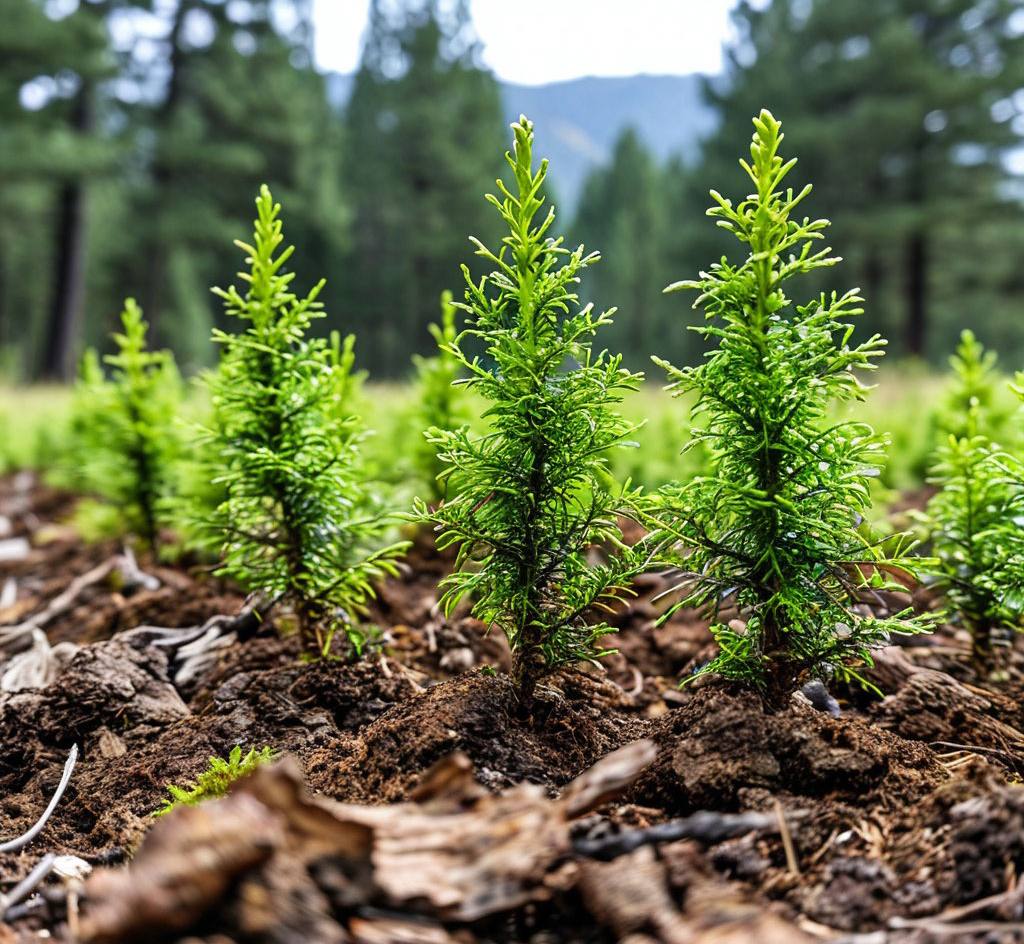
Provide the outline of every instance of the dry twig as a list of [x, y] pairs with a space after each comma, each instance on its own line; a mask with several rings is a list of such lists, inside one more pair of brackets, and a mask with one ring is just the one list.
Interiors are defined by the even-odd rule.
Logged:
[[57, 788], [43, 814], [31, 828], [19, 837], [0, 844], [0, 853], [16, 852], [23, 848], [33, 841], [43, 829], [56, 808], [68, 785], [78, 757], [78, 744], [72, 746], [65, 764], [63, 773]]

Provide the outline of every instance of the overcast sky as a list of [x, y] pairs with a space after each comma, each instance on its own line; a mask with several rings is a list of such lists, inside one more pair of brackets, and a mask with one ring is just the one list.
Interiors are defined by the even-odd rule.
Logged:
[[[735, 0], [471, 0], [472, 17], [484, 47], [483, 58], [502, 80], [527, 84], [538, 84], [590, 75], [605, 75], [714, 73], [721, 69], [721, 46], [732, 34], [728, 13]], [[366, 24], [369, 0], [314, 0], [317, 62], [322, 69], [351, 73], [358, 65], [362, 34]], [[526, 43], [522, 23], [538, 24], [530, 29]]]

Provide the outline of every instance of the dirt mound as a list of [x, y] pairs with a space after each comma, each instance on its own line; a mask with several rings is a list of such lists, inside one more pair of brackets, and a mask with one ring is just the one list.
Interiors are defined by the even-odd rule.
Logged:
[[336, 798], [373, 802], [389, 802], [407, 797], [425, 771], [441, 758], [460, 750], [473, 761], [479, 781], [491, 789], [500, 789], [525, 781], [559, 787], [606, 753], [643, 735], [642, 725], [616, 718], [614, 708], [621, 710], [626, 700], [617, 686], [581, 673], [567, 673], [550, 680], [542, 714], [529, 723], [518, 718], [514, 693], [506, 676], [471, 673], [440, 683], [392, 708], [361, 732], [352, 755], [340, 761], [326, 753], [312, 757], [307, 769], [312, 787]]
[[764, 791], [780, 796], [822, 798], [868, 804], [896, 798], [908, 803], [927, 793], [948, 776], [930, 750], [854, 719], [835, 719], [797, 703], [781, 713], [767, 713], [757, 695], [710, 685], [696, 692], [690, 700], [652, 724], [651, 735], [661, 746], [660, 758], [639, 780], [633, 796], [637, 802], [680, 815], [703, 809], [725, 811], [758, 804]]
[[47, 844], [59, 852], [103, 859], [118, 858], [134, 847], [151, 824], [150, 814], [164, 799], [166, 784], [191, 782], [205, 767], [210, 756], [225, 756], [235, 745], [269, 747], [302, 760], [317, 751], [339, 758], [351, 754], [348, 731], [356, 731], [413, 691], [403, 675], [386, 676], [376, 662], [351, 665], [329, 661], [307, 664], [289, 656], [290, 642], [258, 636], [249, 646], [232, 646], [218, 669], [220, 684], [204, 689], [187, 704], [168, 680], [166, 655], [157, 648], [136, 649], [119, 638], [82, 648], [48, 688], [0, 696], [0, 821], [9, 835], [28, 827], [45, 807], [59, 776], [67, 748], [77, 742], [82, 752], [67, 794], [47, 828]]
[[[15, 624], [45, 613], [76, 584], [71, 604], [40, 623], [50, 642], [70, 641], [53, 658], [54, 684], [0, 696], [0, 840], [15, 836], [34, 823], [53, 794], [73, 742], [81, 752], [67, 791], [42, 834], [25, 851], [0, 856], [0, 892], [6, 892], [48, 852], [80, 855], [96, 866], [134, 856], [170, 783], [185, 784], [234, 747], [270, 747], [291, 758], [314, 791], [367, 805], [358, 815], [406, 826], [414, 807], [431, 816], [451, 784], [436, 772], [465, 770], [460, 799], [449, 795], [446, 809], [461, 813], [522, 792], [544, 803], [567, 803], [574, 777], [623, 745], [649, 738], [656, 744], [654, 760], [618, 801], [596, 803], [568, 827], [572, 854], [560, 850], [545, 872], [529, 878], [531, 900], [465, 924], [444, 915], [425, 925], [420, 893], [399, 905], [371, 887], [353, 912], [351, 876], [320, 860], [292, 862], [289, 842], [240, 886], [226, 885], [221, 907], [191, 925], [192, 939], [236, 938], [402, 940], [449, 942], [670, 940], [681, 911], [689, 940], [723, 940], [721, 914], [748, 914], [736, 940], [792, 942], [800, 921], [819, 939], [868, 931], [885, 944], [930, 944], [933, 939], [972, 940], [970, 926], [991, 929], [993, 941], [1024, 918], [1024, 897], [1017, 878], [1024, 868], [1024, 788], [1014, 785], [1024, 770], [1024, 636], [1008, 652], [1006, 680], [979, 676], [968, 663], [962, 633], [945, 626], [932, 638], [881, 652], [867, 675], [889, 696], [882, 701], [836, 685], [844, 715], [838, 721], [798, 703], [777, 714], [766, 713], [756, 696], [713, 683], [677, 691], [677, 679], [709, 654], [710, 637], [700, 615], [683, 611], [658, 628], [660, 580], [639, 581], [638, 596], [613, 615], [617, 653], [601, 669], [564, 673], [546, 680], [537, 717], [525, 722], [503, 669], [510, 663], [506, 641], [459, 608], [448, 620], [436, 609], [437, 583], [452, 563], [421, 539], [401, 576], [387, 581], [371, 614], [383, 647], [359, 663], [301, 660], [296, 637], [279, 636], [271, 620], [223, 623], [226, 634], [183, 674], [181, 652], [148, 646], [160, 633], [120, 634], [140, 623], [185, 627], [239, 612], [242, 595], [188, 566], [137, 565], [162, 583], [131, 578], [131, 561], [116, 544], [85, 545], [66, 527], [41, 521], [35, 512], [69, 505], [44, 490], [16, 489], [0, 477], [0, 510], [34, 540], [30, 555], [2, 566], [6, 606], [0, 621]], [[52, 876], [14, 933], [43, 928], [64, 939], [62, 885]], [[204, 847], [200, 836], [183, 840], [183, 878], [167, 887], [173, 895], [195, 871], [187, 855]], [[726, 820], [744, 824], [726, 836], [705, 829]], [[498, 886], [485, 862], [483, 890]], [[465, 768], [451, 768], [453, 751], [464, 754]], [[459, 845], [439, 832], [438, 850]], [[254, 834], [243, 816], [243, 846]], [[421, 872], [416, 844], [410, 876]], [[453, 878], [445, 868], [432, 889]], [[214, 806], [209, 829], [222, 828]], [[30, 685], [49, 675], [19, 676]], [[322, 837], [314, 823], [311, 850]]]
[[1024, 734], [1008, 721], [1015, 721], [1019, 710], [1012, 700], [999, 692], [987, 692], [960, 682], [943, 672], [923, 668], [909, 675], [897, 691], [873, 706], [869, 714], [881, 728], [898, 732], [904, 738], [925, 742], [942, 754], [966, 749], [982, 754], [1017, 774], [1024, 772]]
[[104, 725], [124, 731], [140, 724], [162, 725], [187, 717], [189, 710], [167, 678], [167, 655], [155, 648], [139, 650], [119, 640], [82, 647], [59, 673], [54, 683], [43, 690], [0, 694], [0, 754], [9, 746], [23, 743], [28, 731], [43, 745], [68, 748]]
[[349, 664], [333, 661], [306, 663], [293, 660], [272, 668], [248, 671], [244, 669], [227, 673], [213, 696], [210, 711], [213, 715], [232, 716], [234, 729], [258, 731], [266, 739], [279, 732], [282, 725], [310, 729], [327, 726], [336, 730], [354, 732], [376, 719], [389, 707], [413, 694], [413, 684], [402, 674], [386, 675], [377, 661]]

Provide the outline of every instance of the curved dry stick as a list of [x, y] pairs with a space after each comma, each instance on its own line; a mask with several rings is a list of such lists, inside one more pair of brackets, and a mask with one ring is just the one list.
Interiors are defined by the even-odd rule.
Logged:
[[51, 853], [44, 856], [23, 880], [16, 885], [7, 895], [0, 895], [0, 920], [4, 919], [11, 907], [16, 905], [33, 892], [36, 888], [53, 870], [56, 859], [55, 855]]
[[14, 852], [23, 848], [35, 839], [45, 826], [63, 795], [68, 785], [78, 757], [78, 747], [76, 743], [70, 750], [60, 782], [49, 803], [39, 820], [24, 834], [7, 842], [0, 844], [0, 853]]
[[160, 586], [159, 579], [141, 570], [131, 549], [127, 548], [121, 553], [113, 556], [72, 580], [65, 590], [46, 604], [43, 608], [18, 624], [0, 627], [0, 647], [9, 649], [23, 646], [23, 640], [36, 628], [43, 628], [73, 608], [86, 590], [104, 581], [115, 571], [121, 573], [126, 585], [133, 585], [152, 590]]
[[268, 598], [264, 593], [256, 592], [248, 597], [240, 610], [234, 614], [218, 614], [209, 618], [202, 625], [180, 628], [143, 625], [119, 634], [117, 637], [134, 645], [144, 644], [173, 650], [172, 662], [176, 665], [172, 678], [175, 685], [185, 685], [201, 671], [215, 650], [228, 644], [240, 634], [254, 630], [281, 597]]

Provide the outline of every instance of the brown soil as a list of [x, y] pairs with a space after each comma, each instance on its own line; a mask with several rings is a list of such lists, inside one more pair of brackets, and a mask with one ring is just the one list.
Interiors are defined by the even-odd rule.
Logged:
[[[606, 755], [643, 738], [653, 739], [657, 755], [623, 796], [580, 819], [573, 833], [591, 840], [664, 824], [700, 811], [782, 815], [791, 856], [779, 831], [746, 833], [719, 841], [664, 841], [609, 863], [563, 863], [573, 882], [547, 875], [544, 898], [478, 922], [444, 923], [416, 938], [405, 924], [392, 940], [428, 941], [673, 941], [672, 934], [632, 920], [627, 887], [638, 875], [664, 875], [665, 905], [710, 928], [710, 913], [754, 914], [771, 921], [735, 940], [828, 940], [855, 933], [877, 933], [864, 942], [1009, 941], [1024, 908], [1013, 895], [1024, 860], [1024, 646], [1006, 652], [1004, 677], [996, 682], [971, 667], [965, 638], [953, 627], [882, 654], [869, 676], [887, 695], [882, 701], [851, 690], [837, 691], [844, 712], [837, 720], [800, 702], [770, 714], [752, 694], [713, 683], [678, 690], [677, 681], [714, 651], [700, 614], [681, 612], [658, 628], [660, 580], [640, 580], [635, 598], [614, 617], [613, 654], [603, 666], [563, 672], [544, 683], [536, 716], [524, 721], [506, 677], [510, 657], [504, 640], [460, 610], [447, 620], [437, 611], [438, 583], [451, 564], [421, 534], [401, 578], [385, 583], [371, 615], [382, 631], [382, 649], [358, 663], [300, 660], [296, 642], [265, 623], [249, 638], [225, 647], [190, 682], [177, 684], [168, 651], [122, 633], [141, 625], [187, 627], [241, 608], [244, 595], [196, 566], [185, 568], [138, 562], [161, 583], [155, 590], [125, 588], [115, 577], [99, 582], [44, 628], [49, 641], [77, 644], [48, 686], [0, 695], [0, 842], [32, 825], [53, 793], [72, 743], [82, 751], [69, 788], [42, 835], [24, 851], [0, 855], [0, 893], [47, 852], [78, 855], [93, 864], [122, 862], [137, 850], [170, 783], [185, 784], [235, 745], [269, 746], [296, 759], [311, 792], [347, 803], [390, 804], [420, 797], [434, 765], [458, 751], [465, 756], [479, 787], [492, 794], [535, 783], [550, 798]], [[34, 541], [27, 558], [0, 564], [0, 584], [13, 577], [17, 599], [0, 614], [0, 625], [17, 623], [37, 613], [80, 576], [120, 551], [113, 543], [85, 545], [64, 524], [74, 500], [54, 489], [0, 479], [0, 510], [14, 534]], [[285, 934], [250, 935], [215, 924], [194, 926], [174, 940], [297, 940]], [[63, 904], [13, 923], [18, 936], [40, 928], [68, 940]], [[303, 895], [340, 895], [316, 869]], [[320, 903], [317, 934], [332, 935], [332, 905]], [[686, 940], [728, 940], [713, 930], [691, 931]], [[12, 939], [0, 921], [0, 943]]]
[[701, 689], [687, 704], [650, 726], [661, 751], [636, 788], [637, 801], [677, 816], [703, 809], [730, 810], [754, 808], [771, 799], [806, 799], [889, 807], [918, 800], [945, 779], [945, 772], [932, 752], [921, 744], [890, 735], [855, 718], [837, 719], [798, 704], [780, 713], [767, 713], [757, 695], [711, 686]]
[[308, 762], [309, 785], [335, 798], [372, 803], [405, 799], [413, 792], [423, 774], [442, 758], [460, 750], [471, 759], [482, 784], [495, 791], [525, 781], [556, 788], [572, 779], [609, 752], [644, 735], [643, 726], [620, 713], [629, 710], [620, 690], [607, 682], [581, 674], [566, 674], [551, 680], [540, 712], [530, 721], [519, 720], [515, 698], [506, 676], [492, 676], [473, 672], [444, 681], [397, 704], [360, 731], [351, 754], [340, 759], [331, 750], [316, 753]]

